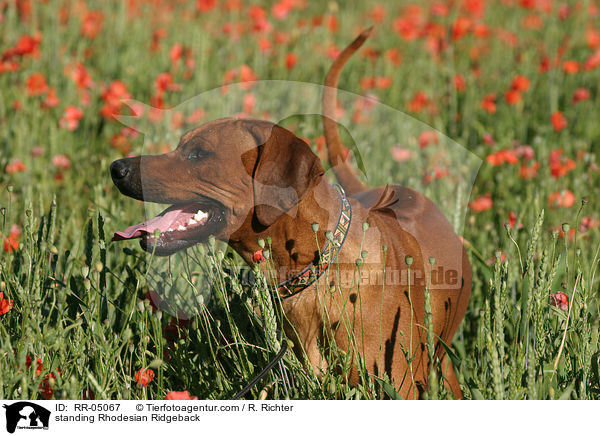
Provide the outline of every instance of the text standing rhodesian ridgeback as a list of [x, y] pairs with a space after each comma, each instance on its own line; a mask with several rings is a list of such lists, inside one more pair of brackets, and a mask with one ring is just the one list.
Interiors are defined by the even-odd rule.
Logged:
[[[307, 266], [319, 264], [319, 250], [333, 239], [323, 231], [340, 227], [344, 239], [335, 261], [340, 273], [322, 274], [312, 282], [308, 280], [301, 292], [291, 292], [281, 301], [291, 325], [285, 326], [287, 335], [295, 344], [294, 350], [304, 350], [315, 371], [321, 371], [328, 366], [317, 345], [328, 346], [323, 337], [334, 338], [337, 348], [361, 354], [368, 372], [374, 375], [389, 374], [403, 398], [418, 398], [427, 388], [429, 365], [424, 326], [425, 284], [433, 269], [428, 259], [435, 258], [435, 271], [447, 271], [430, 291], [435, 335], [449, 345], [465, 313], [471, 290], [471, 268], [461, 242], [440, 210], [422, 194], [399, 185], [369, 189], [357, 178], [346, 157], [334, 118], [337, 96], [336, 86], [343, 65], [368, 37], [370, 31], [365, 31], [336, 59], [327, 77], [324, 95], [324, 127], [331, 165], [339, 182], [346, 191], [351, 221], [342, 220], [345, 199], [343, 191], [328, 184], [319, 160], [307, 144], [286, 129], [267, 121], [229, 118], [209, 122], [183, 135], [176, 150], [165, 154], [116, 160], [111, 166], [112, 180], [123, 194], [142, 200], [173, 205], [155, 218], [115, 234], [114, 240], [140, 238], [142, 247], [159, 255], [168, 255], [204, 241], [211, 235], [225, 241], [251, 265], [260, 238], [272, 237], [271, 258], [277, 271], [307, 271]], [[365, 281], [358, 289], [340, 281], [354, 272], [362, 250], [368, 253], [362, 268], [362, 275], [368, 277], [396, 274], [399, 279], [383, 286], [383, 279]], [[446, 358], [442, 344], [436, 338], [436, 354], [443, 362], [445, 383], [457, 398], [462, 396], [453, 368]], [[356, 368], [349, 375], [350, 383], [358, 383], [359, 374]], [[319, 223], [318, 248], [313, 230], [313, 223]], [[413, 259], [408, 276], [407, 256]], [[339, 278], [339, 290], [330, 292]], [[364, 222], [370, 224], [363, 238]], [[405, 352], [414, 357], [409, 365]], [[158, 238], [153, 237], [157, 228], [161, 232]], [[403, 277], [410, 277], [410, 287]]]

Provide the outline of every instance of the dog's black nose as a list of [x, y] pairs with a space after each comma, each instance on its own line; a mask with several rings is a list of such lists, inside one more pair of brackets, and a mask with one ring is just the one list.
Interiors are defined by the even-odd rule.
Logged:
[[126, 159], [122, 159], [113, 162], [110, 167], [111, 175], [114, 181], [124, 179], [128, 175], [130, 171], [130, 166]]

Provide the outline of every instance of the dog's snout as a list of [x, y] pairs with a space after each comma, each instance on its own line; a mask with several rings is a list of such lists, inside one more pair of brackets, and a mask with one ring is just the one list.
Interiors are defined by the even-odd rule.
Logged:
[[110, 167], [111, 175], [114, 181], [120, 180], [126, 177], [130, 172], [130, 166], [127, 160], [122, 159], [113, 162]]
[[[143, 157], [135, 157], [133, 158], [125, 158], [114, 161], [110, 166], [110, 171], [112, 179], [114, 183], [122, 193], [139, 200], [143, 200], [142, 173], [141, 162]], [[147, 157], [149, 160], [151, 157]]]

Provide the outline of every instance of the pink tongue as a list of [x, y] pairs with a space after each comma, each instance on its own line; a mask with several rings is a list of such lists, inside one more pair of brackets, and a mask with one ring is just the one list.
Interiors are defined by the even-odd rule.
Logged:
[[171, 228], [177, 229], [178, 225], [186, 225], [190, 218], [194, 216], [198, 207], [192, 204], [181, 207], [172, 206], [157, 216], [147, 221], [129, 227], [123, 231], [115, 232], [112, 239], [114, 241], [133, 239], [141, 237], [145, 234], [152, 234], [157, 229], [164, 232]]

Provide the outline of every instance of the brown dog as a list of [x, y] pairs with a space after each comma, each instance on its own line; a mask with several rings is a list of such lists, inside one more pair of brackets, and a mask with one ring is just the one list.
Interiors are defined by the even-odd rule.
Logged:
[[[326, 347], [332, 343], [354, 356], [360, 355], [368, 372], [373, 375], [389, 374], [403, 398], [416, 398], [427, 389], [429, 366], [424, 325], [425, 286], [433, 268], [428, 259], [435, 258], [436, 271], [445, 271], [430, 290], [435, 335], [449, 345], [466, 311], [471, 289], [471, 268], [461, 243], [441, 211], [422, 194], [401, 186], [387, 186], [368, 190], [356, 176], [346, 159], [333, 115], [337, 98], [337, 80], [344, 64], [369, 35], [367, 30], [341, 53], [328, 74], [324, 96], [324, 126], [331, 166], [348, 195], [348, 200], [327, 182], [320, 162], [308, 145], [286, 129], [266, 121], [228, 118], [209, 122], [183, 135], [176, 150], [166, 154], [117, 160], [111, 166], [112, 179], [121, 192], [136, 199], [173, 205], [153, 219], [116, 233], [114, 239], [141, 238], [142, 247], [159, 255], [167, 255], [204, 241], [211, 235], [226, 241], [251, 265], [260, 238], [272, 237], [271, 258], [282, 282], [303, 271], [313, 279], [293, 283], [297, 287], [280, 287], [283, 308], [291, 324], [284, 327], [296, 350], [304, 350], [316, 372], [326, 369], [327, 363], [318, 346]], [[445, 385], [460, 399], [461, 392], [450, 362], [443, 362]], [[358, 383], [360, 375], [356, 364], [348, 376], [351, 383]], [[436, 340], [436, 356], [445, 360], [443, 345]], [[360, 273], [360, 286], [345, 283]], [[338, 258], [325, 257], [325, 244]], [[317, 247], [313, 223], [319, 223]], [[341, 230], [326, 237], [324, 230]], [[361, 253], [364, 259], [360, 268], [356, 266]], [[320, 265], [335, 261], [330, 269]], [[161, 232], [157, 240], [153, 236], [157, 228]], [[339, 252], [334, 240], [342, 242]]]

